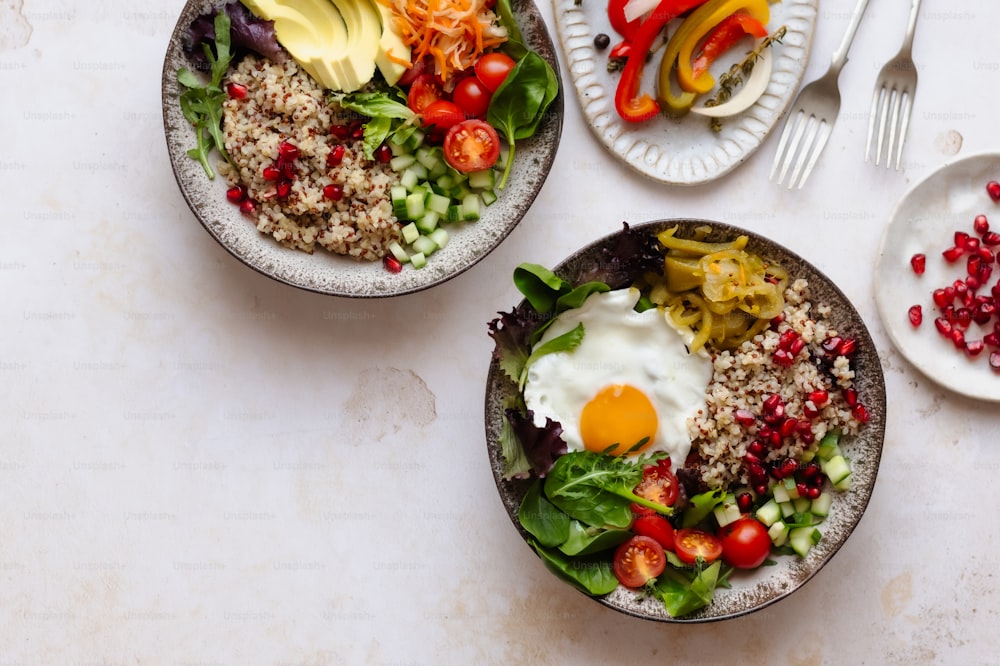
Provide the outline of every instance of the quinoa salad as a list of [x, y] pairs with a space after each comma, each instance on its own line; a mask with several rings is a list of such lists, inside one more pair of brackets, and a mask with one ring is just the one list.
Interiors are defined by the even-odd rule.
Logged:
[[389, 197], [391, 187], [399, 183], [399, 175], [384, 161], [365, 159], [357, 116], [328, 100], [324, 90], [290, 58], [280, 63], [249, 54], [231, 73], [229, 82], [245, 89], [245, 97], [228, 97], [223, 106], [223, 128], [225, 147], [233, 163], [221, 162], [219, 169], [232, 187], [242, 188], [248, 200], [256, 202], [256, 228], [286, 246], [311, 253], [317, 248], [365, 260], [378, 260], [386, 255], [390, 241], [401, 241], [400, 228]]

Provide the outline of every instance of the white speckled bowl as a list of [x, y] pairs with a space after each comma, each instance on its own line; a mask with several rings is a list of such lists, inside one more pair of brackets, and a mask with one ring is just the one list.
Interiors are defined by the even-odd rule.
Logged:
[[[787, 33], [781, 44], [775, 44], [771, 82], [757, 103], [739, 115], [724, 119], [721, 132], [713, 133], [706, 118], [690, 114], [678, 120], [661, 117], [642, 123], [627, 123], [615, 111], [614, 96], [620, 74], [607, 72], [608, 50], [598, 51], [593, 44], [594, 37], [601, 32], [610, 35], [614, 44], [619, 40], [607, 16], [607, 3], [572, 0], [553, 0], [559, 40], [567, 61], [567, 68], [583, 112], [593, 133], [608, 151], [640, 174], [661, 182], [680, 185], [696, 185], [717, 179], [741, 164], [760, 146], [785, 112], [801, 82], [810, 54], [818, 8], [818, 0], [787, 0], [771, 4], [771, 31], [783, 25], [787, 27]], [[644, 66], [642, 90], [653, 94], [661, 54], [661, 50]]]
[[[857, 373], [855, 385], [862, 400], [870, 412], [870, 420], [858, 436], [842, 440], [841, 446], [851, 463], [853, 479], [852, 487], [847, 493], [836, 493], [829, 518], [819, 526], [824, 537], [805, 558], [778, 555], [776, 565], [748, 572], [734, 571], [730, 578], [731, 589], [717, 588], [713, 603], [702, 610], [681, 618], [670, 618], [661, 602], [620, 586], [608, 596], [591, 598], [612, 609], [647, 620], [680, 623], [697, 623], [729, 619], [759, 610], [776, 602], [796, 591], [817, 573], [836, 553], [849, 537], [865, 512], [873, 489], [881, 457], [886, 419], [886, 403], [884, 377], [876, 348], [860, 315], [838, 287], [811, 264], [777, 243], [745, 230], [718, 222], [682, 219], [650, 222], [631, 227], [653, 234], [679, 224], [678, 237], [688, 237], [695, 227], [709, 225], [713, 229], [708, 241], [727, 241], [739, 235], [749, 235], [748, 249], [782, 265], [792, 277], [808, 279], [812, 299], [832, 306], [831, 320], [840, 333], [855, 337], [860, 346], [852, 362]], [[516, 388], [494, 361], [489, 370], [486, 387], [485, 420], [488, 455], [500, 497], [515, 528], [527, 539], [528, 535], [517, 520], [518, 508], [531, 481], [504, 479], [500, 439], [505, 400], [516, 392]], [[602, 260], [602, 250], [613, 246], [615, 233], [582, 248], [552, 270], [572, 283], [593, 264]]]
[[[311, 255], [281, 246], [269, 236], [260, 233], [225, 199], [225, 179], [209, 180], [198, 162], [187, 156], [186, 151], [195, 145], [194, 131], [181, 112], [178, 103], [179, 88], [175, 77], [178, 67], [190, 66], [182, 50], [181, 34], [197, 16], [223, 3], [219, 0], [189, 0], [182, 11], [170, 40], [162, 71], [163, 114], [166, 140], [172, 167], [181, 192], [192, 211], [208, 232], [230, 253], [251, 268], [278, 281], [307, 290], [337, 296], [368, 298], [394, 296], [420, 291], [455, 277], [485, 257], [514, 229], [530, 207], [547, 177], [559, 143], [563, 114], [563, 94], [557, 97], [533, 138], [518, 142], [514, 166], [508, 183], [495, 204], [484, 208], [480, 221], [450, 228], [450, 243], [430, 257], [424, 269], [416, 270], [407, 266], [398, 275], [387, 272], [380, 262], [362, 262], [321, 251]], [[512, 4], [526, 43], [559, 71], [553, 43], [536, 5], [530, 0], [514, 0]]]

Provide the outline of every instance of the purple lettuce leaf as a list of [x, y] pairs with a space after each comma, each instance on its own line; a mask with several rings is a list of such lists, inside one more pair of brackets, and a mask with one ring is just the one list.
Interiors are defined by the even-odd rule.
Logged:
[[[264, 20], [254, 16], [240, 1], [234, 1], [223, 6], [231, 21], [230, 29], [232, 49], [238, 56], [252, 51], [275, 62], [284, 62], [287, 55], [277, 40], [273, 21]], [[204, 54], [202, 44], [213, 45], [215, 40], [214, 19], [218, 9], [196, 17], [182, 37], [182, 45], [185, 52], [199, 71], [208, 71], [209, 65]]]
[[529, 305], [515, 307], [510, 313], [498, 312], [500, 316], [488, 323], [489, 334], [495, 343], [493, 358], [499, 362], [500, 367], [512, 381], [518, 382], [529, 353], [531, 335], [548, 317], [539, 313]]
[[545, 426], [540, 428], [534, 424], [532, 411], [528, 410], [525, 415], [516, 409], [507, 409], [506, 414], [508, 421], [521, 444], [525, 455], [538, 477], [545, 477], [557, 458], [567, 452], [567, 445], [561, 437], [562, 429], [561, 424], [547, 417]]
[[637, 277], [648, 271], [657, 272], [662, 271], [663, 256], [656, 236], [647, 232], [631, 229], [627, 223], [623, 221], [623, 231], [615, 239], [611, 247], [603, 248], [600, 260], [592, 263], [591, 267], [578, 276], [576, 282], [581, 283], [593, 281], [606, 283], [612, 290], [625, 288], [631, 285]]

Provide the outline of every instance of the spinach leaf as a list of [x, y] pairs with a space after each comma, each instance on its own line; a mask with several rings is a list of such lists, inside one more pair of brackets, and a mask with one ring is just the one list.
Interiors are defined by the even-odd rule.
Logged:
[[554, 547], [564, 543], [570, 537], [570, 518], [564, 513], [555, 507], [542, 493], [542, 484], [541, 480], [536, 480], [529, 488], [522, 501], [519, 508], [518, 518], [523, 528], [536, 538], [540, 544], [550, 547]]
[[196, 147], [189, 150], [186, 154], [200, 162], [207, 176], [214, 180], [215, 173], [210, 164], [209, 156], [214, 147], [228, 162], [229, 157], [225, 150], [221, 127], [222, 117], [222, 107], [226, 97], [221, 84], [232, 60], [230, 33], [231, 20], [226, 12], [218, 12], [214, 19], [214, 49], [207, 43], [202, 43], [205, 58], [210, 65], [211, 78], [208, 84], [202, 84], [198, 77], [185, 68], [177, 69], [176, 80], [184, 89], [179, 96], [179, 102], [183, 115], [194, 126], [196, 137]]
[[556, 300], [555, 309], [558, 312], [581, 307], [587, 298], [594, 293], [601, 293], [610, 291], [610, 287], [606, 284], [602, 282], [587, 282], [576, 287], [561, 296]]
[[591, 558], [572, 558], [563, 554], [559, 550], [546, 548], [534, 540], [529, 540], [529, 544], [533, 547], [547, 568], [560, 578], [566, 581], [587, 594], [597, 596], [608, 594], [617, 588], [619, 582], [612, 571], [611, 561]]
[[530, 137], [534, 134], [546, 111], [559, 92], [559, 81], [549, 64], [534, 51], [526, 51], [492, 96], [486, 120], [503, 134], [508, 144], [507, 158], [503, 175], [498, 187], [503, 188], [509, 176], [514, 160], [516, 141]]
[[696, 525], [706, 518], [714, 509], [717, 506], [723, 502], [725, 495], [725, 491], [721, 489], [717, 489], [696, 495], [690, 498], [688, 507], [684, 513], [682, 527], [692, 527]]
[[551, 353], [564, 352], [568, 352], [573, 350], [581, 344], [584, 336], [584, 328], [582, 323], [578, 323], [576, 327], [568, 332], [553, 338], [545, 342], [532, 350], [525, 363], [521, 373], [519, 384], [522, 389], [527, 378], [527, 372], [531, 365], [540, 358]]
[[574, 518], [588, 525], [600, 527], [608, 526], [624, 529], [629, 527], [633, 518], [630, 503], [637, 503], [668, 515], [672, 513], [672, 508], [646, 499], [635, 494], [633, 490], [642, 479], [644, 465], [667, 455], [656, 454], [632, 460], [587, 451], [565, 453], [556, 460], [546, 478], [544, 489], [547, 496], [556, 506]]
[[387, 118], [409, 120], [415, 116], [414, 112], [404, 103], [395, 99], [389, 94], [385, 92], [360, 92], [344, 94], [335, 94], [331, 97], [342, 107], [371, 118]]
[[[501, 25], [506, 28], [508, 39], [507, 45], [513, 43], [523, 48], [523, 39], [512, 8], [510, 0], [497, 0], [495, 9]], [[512, 57], [518, 58], [511, 53]]]
[[565, 554], [572, 556], [581, 556], [593, 554], [614, 548], [630, 538], [633, 534], [627, 530], [608, 530], [587, 526], [576, 520], [569, 521], [568, 536], [558, 548]]
[[515, 285], [533, 307], [539, 312], [549, 312], [553, 309], [558, 298], [571, 290], [571, 285], [550, 270], [541, 265], [530, 263], [523, 263], [514, 268], [513, 279]]
[[697, 568], [692, 571], [681, 570], [668, 567], [658, 578], [654, 587], [655, 593], [665, 605], [668, 612], [672, 617], [684, 616], [706, 606], [712, 602], [715, 588], [720, 581], [721, 562], [717, 561], [705, 568]]

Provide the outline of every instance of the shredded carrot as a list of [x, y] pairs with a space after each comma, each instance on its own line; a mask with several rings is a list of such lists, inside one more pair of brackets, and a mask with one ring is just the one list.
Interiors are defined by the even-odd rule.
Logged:
[[386, 53], [387, 58], [392, 62], [405, 67], [409, 68], [413, 65], [409, 59], [396, 56], [392, 53], [390, 48]]
[[486, 6], [486, 0], [386, 0], [393, 11], [394, 21], [405, 44], [411, 48], [411, 57], [414, 62], [429, 55], [433, 60], [435, 72], [442, 81], [447, 81], [457, 72], [472, 66], [484, 52], [503, 44], [507, 39], [505, 29], [500, 26], [494, 12]]

